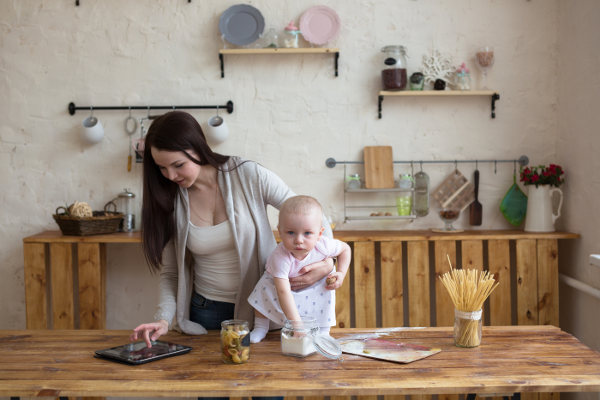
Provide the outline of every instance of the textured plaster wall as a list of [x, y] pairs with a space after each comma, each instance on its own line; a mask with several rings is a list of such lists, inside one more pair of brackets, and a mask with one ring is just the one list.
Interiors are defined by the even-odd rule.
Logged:
[[[333, 77], [333, 57], [324, 55], [264, 56], [226, 56], [225, 79], [221, 79], [217, 54], [221, 44], [217, 30], [220, 13], [239, 1], [136, 0], [83, 0], [78, 8], [72, 0], [0, 0], [0, 234], [0, 328], [25, 328], [22, 238], [57, 226], [51, 216], [56, 207], [76, 200], [88, 202], [98, 210], [126, 186], [141, 197], [141, 163], [128, 173], [126, 169], [128, 138], [122, 125], [128, 112], [96, 111], [107, 132], [102, 142], [91, 146], [80, 141], [78, 126], [90, 112], [67, 113], [67, 104], [72, 101], [80, 105], [137, 105], [222, 104], [231, 99], [235, 104], [234, 114], [224, 116], [231, 130], [230, 139], [215, 150], [256, 160], [278, 173], [296, 192], [317, 196], [339, 223], [342, 212], [343, 167], [325, 168], [325, 159], [359, 160], [366, 145], [392, 145], [396, 160], [513, 159], [525, 153], [534, 164], [556, 160], [559, 132], [569, 133], [557, 116], [559, 61], [574, 69], [578, 60], [558, 54], [558, 1], [488, 0], [326, 0], [321, 2], [337, 10], [343, 26], [333, 46], [341, 48], [339, 77]], [[384, 99], [382, 120], [377, 119], [377, 93], [380, 88], [381, 46], [398, 43], [407, 46], [409, 74], [419, 68], [423, 55], [435, 49], [452, 56], [457, 65], [465, 60], [473, 71], [475, 88], [480, 78], [473, 61], [477, 46], [494, 45], [497, 59], [489, 76], [489, 85], [500, 92], [496, 119], [490, 119], [490, 98]], [[148, 273], [140, 249], [131, 245], [108, 245], [107, 327], [128, 328], [152, 317], [156, 300], [156, 278]], [[480, 164], [481, 176], [480, 200], [484, 208], [482, 229], [510, 227], [497, 210], [500, 200], [512, 183], [512, 165]], [[281, 28], [316, 3], [304, 0], [288, 1], [250, 1], [264, 13], [267, 27]], [[344, 229], [423, 229], [442, 226], [434, 212], [414, 222], [337, 224]], [[454, 169], [454, 165], [425, 165], [433, 187]], [[214, 111], [193, 111], [198, 120], [205, 121]], [[470, 179], [475, 165], [458, 165]], [[468, 217], [464, 214], [456, 225], [468, 228]], [[575, 209], [567, 192], [566, 209]], [[397, 167], [395, 173], [408, 172], [408, 166]], [[580, 225], [569, 223], [570, 230], [581, 231]], [[133, 113], [137, 119], [146, 115], [144, 111]]]

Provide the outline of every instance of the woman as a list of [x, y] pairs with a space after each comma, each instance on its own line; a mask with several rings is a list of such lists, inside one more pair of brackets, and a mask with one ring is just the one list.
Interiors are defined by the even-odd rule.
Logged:
[[[205, 334], [207, 329], [219, 329], [221, 321], [234, 318], [253, 321], [253, 310], [247, 299], [263, 272], [266, 260], [277, 245], [267, 215], [267, 204], [277, 208], [288, 198], [295, 195], [278, 176], [254, 162], [213, 152], [207, 144], [200, 126], [192, 115], [174, 110], [155, 119], [145, 137], [142, 224], [143, 250], [151, 268], [160, 272], [160, 290], [158, 310], [155, 316], [155, 322], [142, 324], [134, 329], [130, 340], [143, 339], [150, 348], [152, 343], [174, 326], [186, 334]], [[291, 281], [292, 288], [298, 290], [309, 286], [326, 276], [332, 268], [332, 259], [305, 267], [304, 274]], [[330, 237], [332, 231], [326, 226]]]

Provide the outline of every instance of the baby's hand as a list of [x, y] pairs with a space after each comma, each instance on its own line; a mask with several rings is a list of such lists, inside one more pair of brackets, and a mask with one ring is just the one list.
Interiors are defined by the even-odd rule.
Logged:
[[335, 290], [342, 286], [343, 281], [346, 275], [340, 272], [336, 271], [331, 273], [330, 273], [326, 279], [326, 289], [331, 290]]

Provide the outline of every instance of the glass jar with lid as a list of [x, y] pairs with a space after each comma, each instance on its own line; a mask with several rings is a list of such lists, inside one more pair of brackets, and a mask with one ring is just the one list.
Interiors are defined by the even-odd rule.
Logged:
[[299, 48], [299, 36], [300, 32], [299, 28], [295, 25], [293, 19], [284, 29], [284, 37], [283, 41], [286, 48]]
[[398, 45], [390, 45], [383, 47], [381, 51], [384, 53], [384, 68], [382, 71], [382, 81], [384, 90], [405, 90], [407, 83], [407, 72], [406, 49], [404, 46]]
[[285, 320], [284, 325], [281, 331], [281, 346], [282, 354], [297, 357], [306, 357], [318, 352], [325, 357], [333, 359], [340, 359], [342, 354], [341, 346], [335, 339], [325, 334], [319, 334], [319, 327], [315, 319], [304, 315], [300, 320]]

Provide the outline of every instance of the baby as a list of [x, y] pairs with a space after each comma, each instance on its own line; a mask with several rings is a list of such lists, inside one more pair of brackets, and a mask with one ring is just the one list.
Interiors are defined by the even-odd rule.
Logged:
[[[267, 260], [266, 270], [248, 299], [250, 303], [255, 309], [255, 322], [250, 339], [252, 343], [258, 343], [265, 337], [269, 329], [270, 320], [281, 326], [285, 320], [300, 321], [302, 316], [309, 316], [316, 320], [322, 333], [328, 334], [331, 326], [335, 326], [335, 290], [341, 286], [348, 270], [351, 257], [351, 249], [347, 244], [341, 241], [322, 236], [322, 208], [317, 200], [309, 196], [295, 196], [285, 201], [280, 210], [278, 228], [281, 242]], [[312, 286], [299, 292], [292, 292], [288, 278], [300, 275], [299, 271], [305, 266], [323, 260], [329, 257], [337, 257], [337, 267], [326, 277]]]

